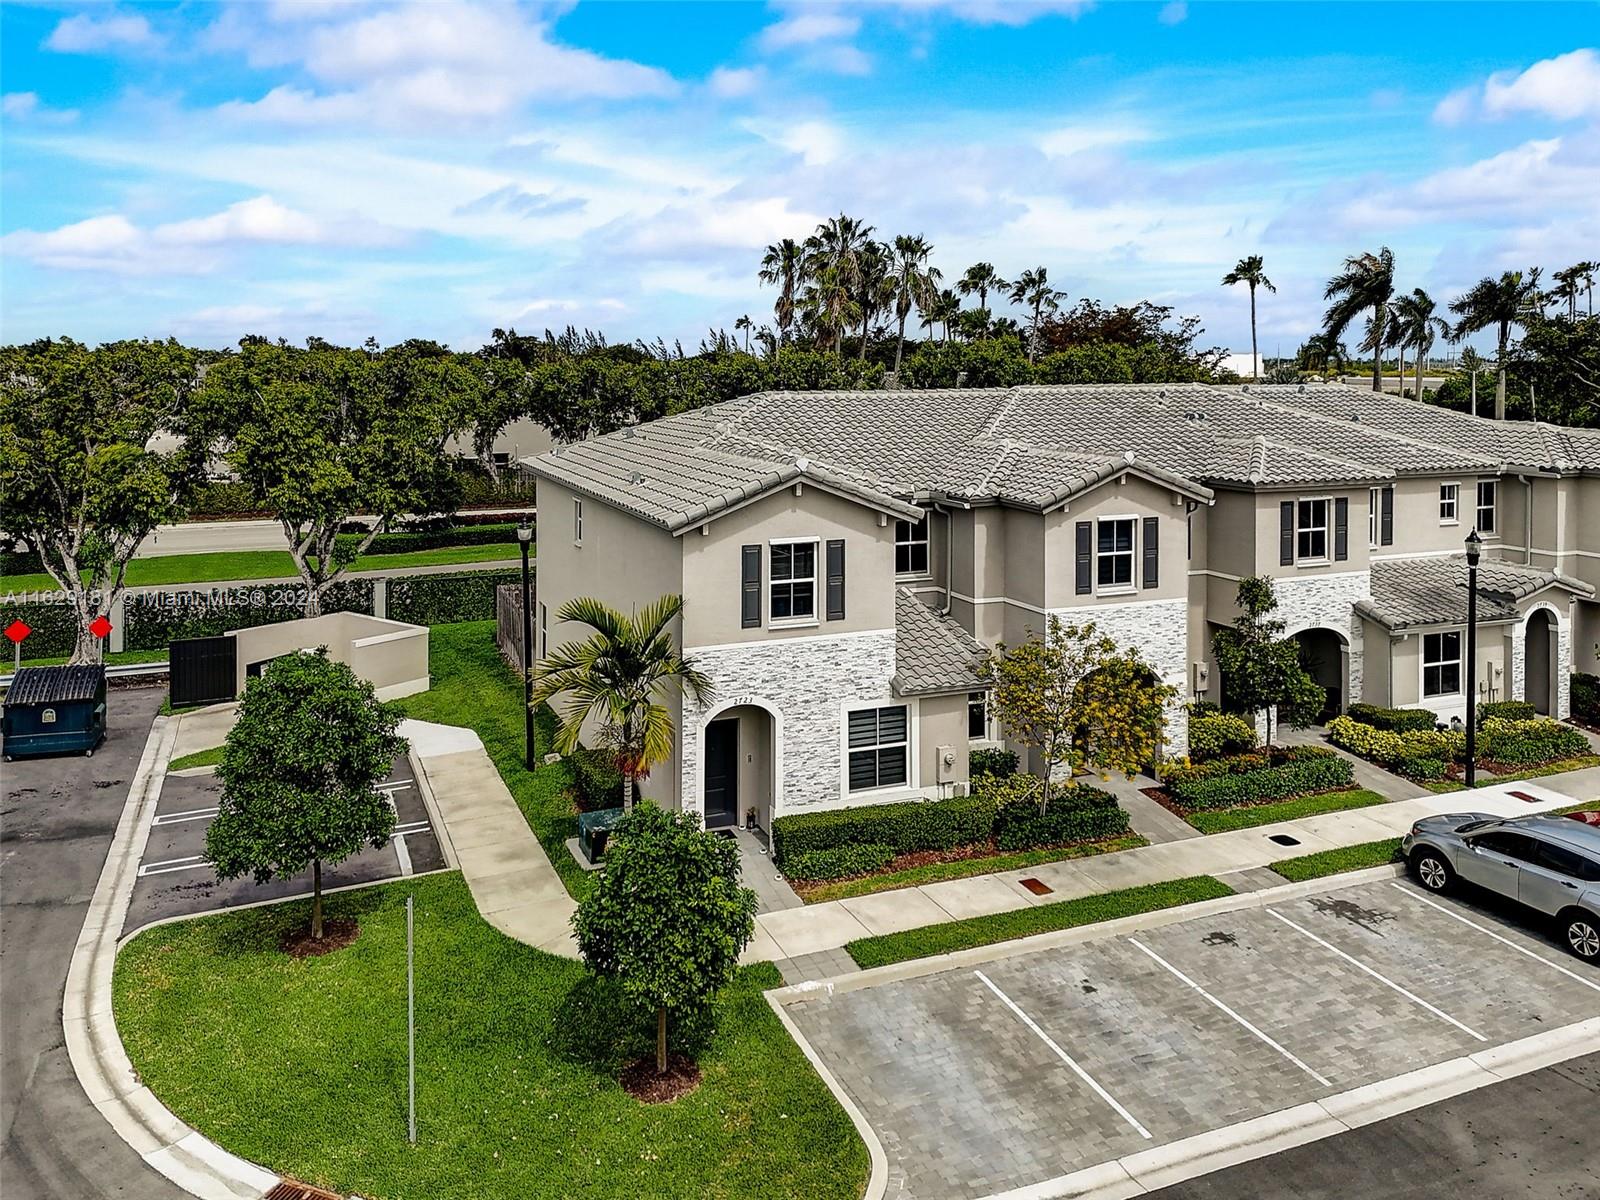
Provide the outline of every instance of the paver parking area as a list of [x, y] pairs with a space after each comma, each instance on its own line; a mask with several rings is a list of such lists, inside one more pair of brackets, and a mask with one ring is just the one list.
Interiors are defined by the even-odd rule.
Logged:
[[[219, 804], [221, 785], [214, 775], [166, 777], [143, 854], [124, 929], [130, 931], [156, 920], [311, 893], [311, 872], [258, 885], [248, 876], [232, 881], [219, 881], [204, 860], [205, 835]], [[390, 796], [397, 814], [396, 834], [384, 847], [363, 850], [338, 865], [323, 867], [324, 889], [372, 882], [443, 868], [446, 862], [407, 757], [400, 757], [380, 788]]]
[[876, 985], [791, 1001], [785, 1010], [877, 1132], [889, 1161], [889, 1195], [937, 1200], [998, 1194], [1588, 1019], [1600, 1014], [1600, 972], [1566, 955], [1536, 928], [1458, 898], [1436, 899], [1401, 878], [1303, 894], [1266, 904]]

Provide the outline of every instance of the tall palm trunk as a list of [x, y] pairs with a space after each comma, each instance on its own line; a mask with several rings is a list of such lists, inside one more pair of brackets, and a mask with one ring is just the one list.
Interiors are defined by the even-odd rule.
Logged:
[[1259, 383], [1259, 361], [1257, 337], [1256, 296], [1256, 285], [1252, 282], [1249, 287], [1252, 346], [1252, 383]]
[[1423, 367], [1425, 356], [1424, 346], [1419, 345], [1415, 366], [1415, 398], [1419, 400], [1423, 399]]
[[1397, 368], [1398, 386], [1403, 392], [1403, 386], [1405, 375], [1405, 358], [1404, 360], [1405, 347], [1403, 343], [1397, 347]]
[[894, 371], [897, 381], [901, 365], [905, 339], [905, 328], [908, 311], [900, 313], [894, 365]]
[[1384, 323], [1382, 305], [1374, 309], [1374, 324], [1373, 331], [1374, 353], [1372, 380], [1372, 390], [1377, 393], [1382, 391], [1382, 357]]
[[1497, 372], [1495, 406], [1495, 419], [1504, 421], [1506, 417], [1506, 399], [1507, 377], [1505, 362], [1506, 347], [1509, 335], [1509, 322], [1501, 321], [1497, 346]]

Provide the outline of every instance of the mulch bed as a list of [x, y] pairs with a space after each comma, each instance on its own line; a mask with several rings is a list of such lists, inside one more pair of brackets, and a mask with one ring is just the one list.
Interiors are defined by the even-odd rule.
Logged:
[[669, 1055], [666, 1073], [657, 1073], [654, 1055], [629, 1064], [621, 1073], [619, 1081], [624, 1091], [643, 1104], [669, 1103], [695, 1090], [701, 1082], [701, 1071], [692, 1059], [681, 1055]]
[[280, 950], [298, 959], [320, 956], [339, 950], [353, 943], [359, 933], [359, 922], [350, 918], [330, 918], [323, 921], [323, 938], [319, 940], [312, 938], [309, 925], [298, 927], [284, 936], [280, 943]]

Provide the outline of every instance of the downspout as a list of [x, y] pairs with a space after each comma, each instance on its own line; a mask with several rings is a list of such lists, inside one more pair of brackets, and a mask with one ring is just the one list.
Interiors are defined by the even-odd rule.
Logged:
[[1524, 564], [1531, 566], [1532, 560], [1532, 483], [1526, 474], [1518, 474], [1517, 478], [1524, 486]]
[[946, 565], [943, 603], [937, 611], [942, 618], [949, 615], [953, 606], [952, 590], [953, 584], [953, 511], [942, 503], [934, 502], [932, 507], [945, 516], [945, 541], [943, 549]]

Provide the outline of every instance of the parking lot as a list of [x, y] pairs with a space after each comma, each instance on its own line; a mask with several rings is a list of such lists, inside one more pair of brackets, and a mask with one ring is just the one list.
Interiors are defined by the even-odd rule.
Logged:
[[[164, 780], [161, 796], [144, 851], [125, 926], [130, 931], [153, 921], [238, 905], [311, 893], [310, 872], [257, 885], [249, 876], [230, 881], [219, 881], [204, 860], [205, 834], [217, 810], [221, 786], [214, 775], [169, 776]], [[396, 835], [380, 849], [364, 849], [340, 864], [323, 867], [324, 889], [367, 883], [443, 868], [445, 860], [408, 760], [402, 755], [381, 787], [391, 798], [397, 813]]]
[[889, 1161], [889, 1195], [935, 1200], [999, 1194], [1590, 1018], [1600, 1014], [1600, 972], [1566, 955], [1533, 925], [1467, 900], [1434, 898], [1402, 879], [1336, 888], [1240, 910], [852, 990], [792, 1001], [786, 1011], [875, 1129]]

